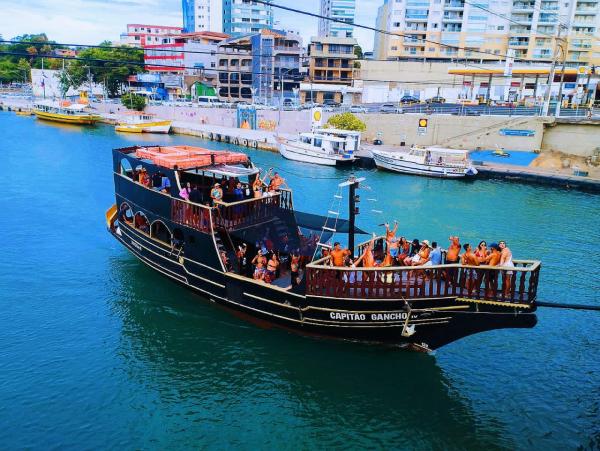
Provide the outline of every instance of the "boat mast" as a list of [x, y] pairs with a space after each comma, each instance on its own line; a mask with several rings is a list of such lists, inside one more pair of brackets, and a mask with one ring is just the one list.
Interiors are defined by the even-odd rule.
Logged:
[[358, 212], [356, 205], [360, 200], [358, 195], [356, 195], [356, 190], [359, 186], [359, 183], [365, 180], [365, 177], [357, 178], [352, 175], [347, 181], [339, 184], [340, 187], [349, 186], [349, 219], [348, 242], [348, 248], [351, 253], [351, 257], [354, 258], [355, 234], [355, 225], [356, 215]]

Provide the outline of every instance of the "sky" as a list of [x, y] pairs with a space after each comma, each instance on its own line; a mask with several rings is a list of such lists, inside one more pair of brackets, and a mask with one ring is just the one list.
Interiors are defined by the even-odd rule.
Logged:
[[[19, 35], [45, 32], [49, 39], [63, 43], [86, 44], [97, 44], [105, 40], [118, 41], [121, 33], [125, 31], [127, 23], [133, 23], [182, 26], [181, 0], [36, 0], [18, 1], [0, 0], [0, 35], [7, 40]], [[311, 36], [316, 36], [318, 27], [317, 19], [274, 8], [274, 18], [280, 28], [300, 30], [306, 45]], [[356, 0], [356, 23], [374, 26], [377, 9], [384, 0]], [[316, 13], [319, 13], [319, 0], [275, 0], [274, 3]], [[373, 50], [373, 33], [367, 30], [355, 29], [355, 36], [364, 51]]]

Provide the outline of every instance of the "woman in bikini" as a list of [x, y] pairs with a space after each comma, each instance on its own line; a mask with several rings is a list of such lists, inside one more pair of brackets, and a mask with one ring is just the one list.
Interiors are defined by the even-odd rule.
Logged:
[[265, 182], [266, 178], [270, 176], [271, 172], [271, 170], [269, 170], [269, 171], [261, 180], [260, 176], [260, 172], [257, 174], [255, 179], [252, 185], [253, 197], [256, 198], [261, 198], [263, 195], [263, 189]]
[[264, 277], [265, 282], [270, 283], [275, 279], [276, 279], [276, 276], [277, 270], [279, 266], [279, 262], [276, 254], [273, 251], [272, 255], [267, 264], [266, 273]]
[[255, 265], [254, 279], [259, 280], [263, 280], [265, 273], [265, 267], [267, 263], [266, 257], [263, 255], [261, 250], [259, 249], [257, 254], [252, 261], [252, 264]]

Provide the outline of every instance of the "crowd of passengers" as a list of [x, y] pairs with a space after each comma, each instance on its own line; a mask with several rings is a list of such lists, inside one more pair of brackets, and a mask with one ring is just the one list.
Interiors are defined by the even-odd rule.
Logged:
[[[475, 250], [468, 242], [461, 245], [459, 236], [450, 236], [448, 249], [441, 249], [435, 241], [413, 239], [410, 243], [404, 236], [396, 237], [398, 224], [396, 220], [393, 229], [386, 223], [385, 241], [383, 248], [376, 249], [374, 235], [371, 241], [363, 248], [362, 252], [357, 258], [353, 259], [349, 250], [342, 248], [339, 242], [335, 243], [333, 249], [322, 248], [322, 257], [327, 259], [327, 263], [333, 266], [341, 266], [354, 268], [359, 267], [367, 268], [401, 266], [426, 268], [435, 265], [461, 264], [469, 267], [465, 273], [465, 287], [470, 293], [477, 288], [483, 277], [483, 272], [473, 268], [481, 265], [503, 267], [514, 267], [511, 250], [507, 246], [505, 241], [494, 242], [488, 247], [485, 240], [479, 242]], [[486, 294], [491, 294], [496, 291], [498, 271], [490, 271], [488, 277], [486, 288]], [[502, 284], [504, 297], [510, 294], [513, 271], [504, 271]], [[450, 268], [442, 273], [442, 277], [450, 283], [459, 283], [456, 279], [457, 272], [456, 268]], [[429, 271], [421, 271], [416, 274], [422, 274], [425, 279], [429, 277]]]
[[[193, 203], [214, 205], [220, 202], [235, 202], [253, 198], [259, 198], [270, 195], [287, 186], [285, 179], [280, 176], [278, 172], [274, 172], [272, 167], [261, 179], [261, 171], [256, 175], [254, 181], [249, 184], [243, 183], [236, 177], [223, 177], [211, 186], [207, 196], [202, 186], [186, 181], [179, 193], [180, 197]], [[144, 166], [133, 171], [133, 180], [148, 188], [165, 193], [169, 193], [171, 186], [170, 178], [160, 171], [150, 175]], [[268, 177], [270, 182], [265, 183]]]

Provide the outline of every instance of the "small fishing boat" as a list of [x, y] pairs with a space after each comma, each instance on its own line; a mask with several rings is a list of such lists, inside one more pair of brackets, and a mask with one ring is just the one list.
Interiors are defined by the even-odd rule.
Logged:
[[310, 132], [300, 133], [297, 138], [292, 140], [278, 139], [280, 154], [287, 159], [309, 163], [333, 166], [351, 165], [356, 159], [355, 154], [359, 149], [361, 132], [337, 129], [317, 128]]
[[32, 116], [33, 114], [34, 113], [30, 110], [18, 110], [20, 111], [16, 111], [16, 115], [19, 116]]
[[93, 125], [100, 120], [100, 117], [86, 110], [87, 105], [76, 103], [72, 103], [68, 101], [48, 101], [39, 103], [34, 105], [33, 112], [37, 118], [44, 120], [56, 122], [80, 125]]
[[470, 176], [474, 176], [479, 172], [474, 167], [469, 157], [469, 151], [452, 149], [437, 147], [428, 147], [412, 146], [409, 150], [405, 151], [401, 150], [397, 151], [382, 150], [372, 149], [373, 157], [378, 168], [385, 169], [396, 172], [411, 174], [445, 178], [460, 178]]
[[170, 131], [172, 121], [168, 120], [157, 120], [154, 114], [139, 112], [130, 112], [132, 113], [127, 113], [120, 118], [115, 128], [115, 131], [129, 133], [169, 133]]
[[[236, 313], [241, 317], [260, 324], [277, 326], [303, 335], [396, 346], [422, 351], [431, 351], [466, 336], [494, 329], [534, 327], [537, 321], [535, 312], [540, 261], [514, 259], [511, 266], [474, 266], [452, 263], [423, 266], [383, 266], [387, 246], [385, 236], [376, 237], [355, 246], [355, 235], [367, 233], [355, 225], [357, 194], [364, 179], [351, 177], [338, 185], [327, 217], [295, 210], [291, 189], [282, 189], [251, 195], [249, 187], [265, 183], [259, 179], [259, 171], [245, 154], [182, 146], [135, 146], [113, 150], [113, 168], [115, 202], [106, 213], [106, 225], [111, 235], [144, 264], [203, 297]], [[335, 249], [336, 255], [363, 256], [363, 265], [333, 266], [325, 251], [347, 237], [348, 250]], [[240, 184], [243, 188], [236, 194], [223, 189], [221, 198], [209, 204], [211, 197], [223, 187]], [[340, 216], [342, 200], [347, 191], [349, 217], [346, 221]], [[182, 198], [182, 188], [189, 183], [195, 188]], [[282, 265], [270, 266], [275, 254]], [[371, 255], [372, 264], [366, 264], [365, 254]], [[271, 255], [268, 265], [265, 255]]]

